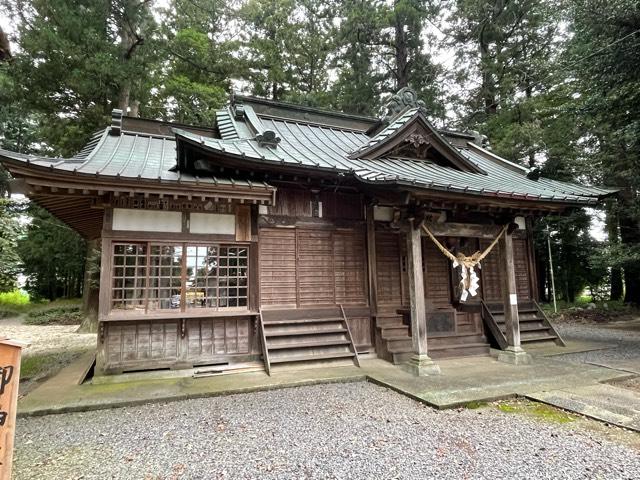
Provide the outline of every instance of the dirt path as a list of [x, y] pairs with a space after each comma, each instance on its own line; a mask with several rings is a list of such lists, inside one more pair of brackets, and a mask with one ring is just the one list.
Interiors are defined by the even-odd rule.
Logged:
[[28, 356], [36, 354], [67, 350], [82, 350], [96, 347], [96, 334], [84, 334], [76, 333], [78, 325], [23, 325], [21, 317], [16, 317], [0, 320], [0, 334], [13, 339], [17, 339], [32, 344], [23, 351], [23, 355]]

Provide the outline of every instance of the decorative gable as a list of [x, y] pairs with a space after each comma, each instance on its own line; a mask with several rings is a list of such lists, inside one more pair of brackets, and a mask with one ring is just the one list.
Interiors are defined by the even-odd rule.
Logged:
[[485, 174], [484, 170], [465, 157], [438, 132], [427, 119], [421, 106], [408, 107], [390, 121], [388, 125], [368, 142], [348, 157], [352, 159], [366, 159], [371, 160], [383, 157], [400, 157], [430, 161], [443, 166], [447, 166], [461, 171]]

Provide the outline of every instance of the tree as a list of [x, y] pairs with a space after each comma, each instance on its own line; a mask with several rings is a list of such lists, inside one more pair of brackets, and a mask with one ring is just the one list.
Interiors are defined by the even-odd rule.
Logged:
[[9, 199], [0, 197], [0, 292], [10, 291], [17, 287], [17, 279], [20, 272], [21, 261], [16, 248], [16, 244], [22, 233], [18, 218], [18, 212], [16, 208], [16, 204]]
[[79, 150], [94, 131], [105, 126], [112, 109], [119, 107], [136, 114], [139, 102], [145, 103], [149, 90], [148, 79], [154, 69], [149, 65], [153, 58], [149, 40], [154, 27], [154, 21], [149, 9], [149, 1], [119, 0], [82, 0], [74, 3], [61, 0], [32, 0], [20, 1], [0, 0], [0, 4], [17, 25], [17, 49], [8, 72], [16, 86], [16, 101], [22, 103], [38, 122], [40, 141], [45, 143], [45, 149], [54, 154], [71, 155]]
[[333, 23], [336, 16], [336, 2], [317, 0], [249, 0], [239, 11], [244, 34], [243, 55], [248, 69], [247, 78], [250, 90], [253, 94], [277, 100], [286, 100], [314, 106], [327, 106], [331, 100], [328, 90], [329, 83], [328, 72], [335, 47], [333, 40], [335, 33]]
[[162, 71], [155, 79], [154, 85], [156, 92], [147, 111], [154, 116], [177, 122], [209, 126], [213, 124], [215, 117], [215, 111], [224, 105], [231, 87], [232, 78], [243, 75], [243, 64], [236, 56], [239, 46], [239, 40], [228, 30], [228, 25], [233, 22], [229, 2], [225, 0], [173, 0], [167, 9], [162, 12], [161, 38], [160, 49], [165, 53]]
[[[478, 2], [469, 0], [454, 0], [449, 3], [451, 11], [447, 18], [448, 22], [449, 46], [455, 49], [461, 65], [456, 75], [467, 92], [462, 112], [462, 126], [480, 130], [490, 138], [498, 153], [514, 161], [520, 161], [532, 167], [545, 155], [545, 129], [540, 116], [548, 112], [548, 108], [563, 104], [565, 100], [559, 92], [551, 92], [552, 88], [561, 85], [564, 78], [556, 74], [558, 58], [563, 50], [564, 34], [560, 27], [562, 23], [562, 5], [548, 0], [527, 0]], [[550, 92], [553, 105], [545, 97]]]
[[571, 14], [573, 35], [569, 50], [571, 73], [575, 76], [580, 94], [582, 114], [584, 118], [592, 157], [601, 165], [603, 180], [609, 185], [621, 188], [617, 208], [612, 211], [612, 222], [617, 217], [620, 239], [619, 261], [613, 263], [624, 268], [625, 302], [640, 305], [640, 264], [638, 252], [640, 245], [640, 152], [640, 72], [637, 67], [640, 62], [640, 17], [637, 12], [637, 3], [630, 0], [578, 0], [572, 3]]
[[333, 107], [342, 111], [356, 114], [373, 115], [377, 113], [380, 105], [380, 96], [384, 74], [381, 70], [376, 68], [375, 59], [381, 40], [380, 36], [384, 25], [383, 2], [375, 0], [348, 0], [343, 2], [339, 10], [340, 24], [337, 34], [337, 48], [334, 63], [337, 70], [337, 78], [332, 88], [334, 98]]
[[85, 242], [78, 234], [57, 220], [44, 210], [32, 204], [29, 208], [29, 214], [33, 218], [27, 229], [27, 234], [19, 239], [17, 245], [18, 251], [23, 263], [23, 271], [27, 278], [27, 289], [34, 297], [52, 300], [61, 297], [80, 297], [82, 289], [86, 251]]

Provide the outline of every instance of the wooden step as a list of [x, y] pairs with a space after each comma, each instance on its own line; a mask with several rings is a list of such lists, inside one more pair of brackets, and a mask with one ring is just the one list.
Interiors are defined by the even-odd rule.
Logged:
[[351, 352], [332, 352], [334, 353], [313, 354], [301, 355], [297, 355], [277, 357], [271, 357], [270, 360], [271, 364], [279, 363], [298, 362], [320, 360], [343, 358], [355, 357], [355, 353]]
[[409, 328], [406, 326], [391, 327], [381, 329], [381, 337], [386, 340], [387, 339], [396, 339], [399, 337], [409, 337], [410, 339], [409, 332]]
[[269, 350], [288, 349], [305, 348], [320, 347], [335, 346], [344, 345], [348, 345], [351, 343], [345, 339], [337, 339], [335, 340], [322, 340], [310, 342], [288, 343], [268, 343]]
[[328, 317], [326, 318], [314, 318], [302, 319], [280, 320], [272, 320], [264, 322], [264, 326], [279, 325], [291, 325], [315, 323], [340, 322], [344, 319], [337, 317]]
[[311, 329], [301, 330], [280, 330], [274, 331], [265, 329], [264, 333], [265, 337], [284, 337], [288, 336], [311, 335], [319, 334], [336, 333], [347, 333], [346, 328], [342, 327], [338, 327], [334, 328], [317, 329], [309, 330]]

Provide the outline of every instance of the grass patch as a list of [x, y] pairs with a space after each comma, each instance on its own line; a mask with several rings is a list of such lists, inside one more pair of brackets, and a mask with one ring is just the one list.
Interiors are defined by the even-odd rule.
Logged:
[[28, 325], [79, 325], [82, 321], [84, 316], [80, 309], [79, 303], [77, 302], [54, 302], [44, 307], [29, 312], [23, 322]]
[[11, 307], [24, 307], [30, 303], [30, 299], [29, 294], [19, 289], [15, 289], [15, 290], [7, 292], [0, 293], [0, 306]]
[[541, 403], [530, 401], [520, 400], [511, 402], [504, 402], [496, 404], [496, 408], [503, 412], [511, 414], [523, 414], [527, 416], [536, 418], [551, 423], [569, 423], [574, 421], [580, 417], [566, 412], [560, 409]]
[[44, 381], [57, 373], [87, 351], [87, 349], [80, 348], [76, 348], [71, 350], [47, 351], [24, 355], [21, 360], [20, 383], [20, 395], [24, 396]]

